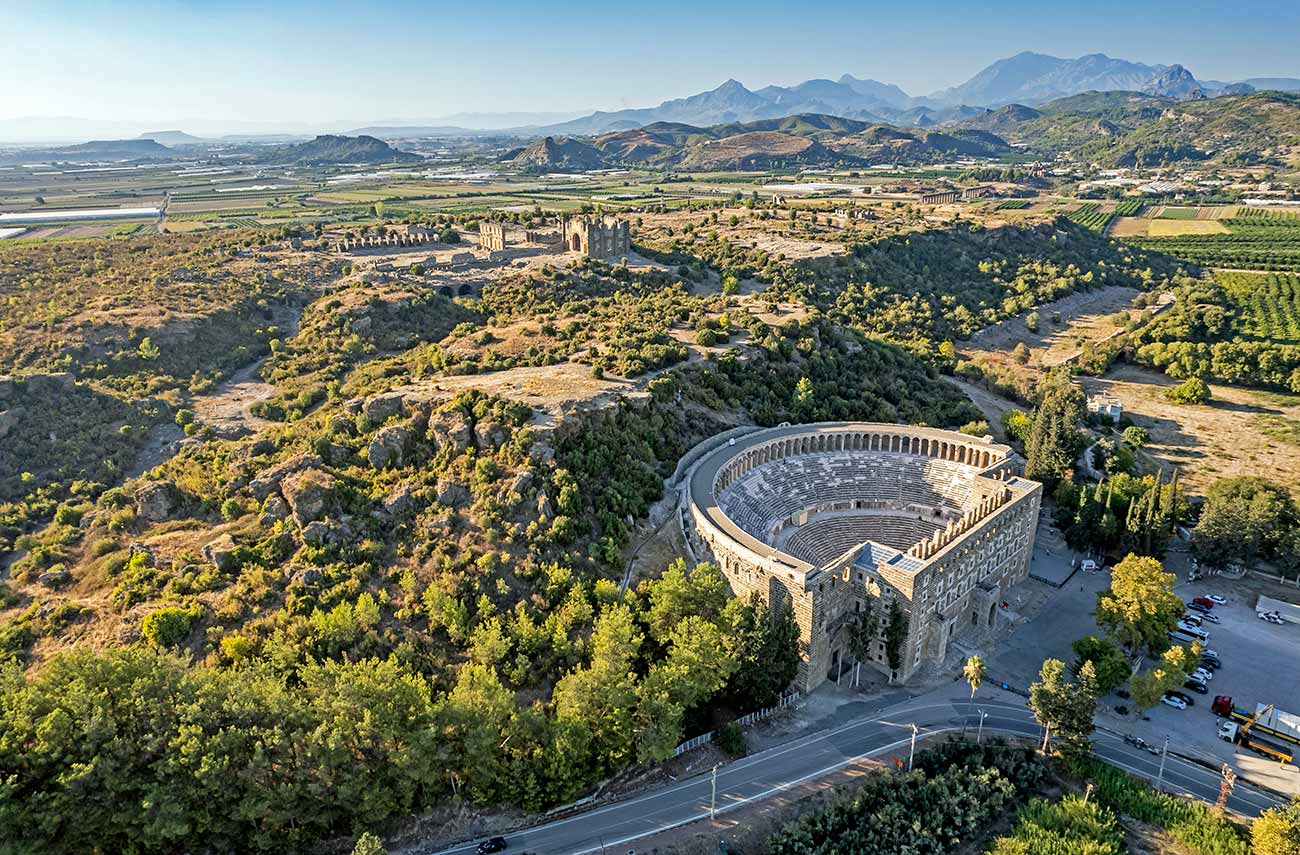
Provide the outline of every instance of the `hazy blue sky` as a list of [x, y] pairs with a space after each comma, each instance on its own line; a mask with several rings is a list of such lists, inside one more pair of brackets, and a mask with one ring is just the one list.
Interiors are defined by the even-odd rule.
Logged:
[[170, 2], [93, 2], [89, 0], [0, 0], [0, 38], [7, 72], [0, 93], [0, 118], [31, 115], [151, 120], [190, 117], [267, 121], [426, 118], [464, 111], [619, 109], [692, 94], [734, 77], [751, 88], [850, 73], [898, 84], [914, 95], [961, 82], [991, 61], [1027, 49], [1068, 57], [1095, 52], [1151, 63], [1184, 63], [1201, 79], [1300, 75], [1300, 2], [1141, 2], [954, 1], [868, 2], [566, 2], [331, 2], [327, 0], [174, 0]]

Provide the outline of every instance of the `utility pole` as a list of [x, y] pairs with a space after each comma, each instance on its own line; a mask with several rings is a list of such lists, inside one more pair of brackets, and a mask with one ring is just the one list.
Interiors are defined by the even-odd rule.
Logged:
[[977, 745], [980, 744], [984, 721], [987, 715], [987, 712], [979, 709], [980, 715], [979, 725], [977, 733]]
[[1045, 728], [1044, 737], [1041, 749], [1044, 754], [1047, 754], [1050, 746], [1050, 734], [1051, 726], [1049, 723]]
[[710, 819], [713, 820], [716, 815], [716, 789], [717, 769], [720, 764], [716, 764], [712, 767], [711, 776], [711, 792]]
[[1163, 776], [1168, 749], [1169, 739], [1168, 735], [1166, 735], [1161, 756], [1161, 760], [1156, 787], [1157, 790], [1161, 790], [1163, 783]]
[[1093, 789], [1093, 785], [1090, 781], [1086, 787], [1084, 798], [1083, 800], [1084, 804], [1087, 804], [1091, 793]]
[[908, 764], [907, 768], [909, 772], [912, 771], [915, 747], [916, 739], [918, 732], [917, 724], [913, 723], [911, 724], [912, 732]]
[[1235, 784], [1237, 776], [1225, 762], [1222, 767], [1222, 777], [1219, 795], [1216, 805], [1216, 809], [1221, 815], [1225, 810], [1227, 800]]

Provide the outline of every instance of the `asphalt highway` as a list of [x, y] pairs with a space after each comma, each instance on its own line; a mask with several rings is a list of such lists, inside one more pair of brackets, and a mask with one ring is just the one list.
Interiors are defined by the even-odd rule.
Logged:
[[[914, 724], [921, 736], [961, 730], [965, 722], [968, 735], [1043, 736], [1027, 707], [1013, 700], [955, 698], [951, 699], [918, 699], [830, 729], [808, 735], [716, 768], [716, 812], [721, 815], [871, 759], [907, 764]], [[509, 834], [507, 855], [526, 852], [538, 855], [624, 855], [636, 849], [636, 840], [708, 818], [714, 782], [709, 772], [631, 798]], [[1166, 759], [1163, 778], [1166, 791], [1186, 793], [1212, 803], [1219, 797], [1220, 772], [1170, 754]], [[1097, 753], [1112, 764], [1154, 782], [1159, 772], [1162, 757], [1125, 743], [1120, 735], [1099, 731], [1093, 735]], [[1279, 798], [1239, 780], [1227, 802], [1229, 809], [1249, 817], [1281, 802]], [[439, 851], [437, 855], [473, 853], [477, 840]], [[980, 730], [980, 711], [986, 713]]]

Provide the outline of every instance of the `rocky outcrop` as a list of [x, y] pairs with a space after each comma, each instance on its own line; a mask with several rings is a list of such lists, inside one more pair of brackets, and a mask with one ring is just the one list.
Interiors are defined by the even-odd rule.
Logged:
[[378, 469], [384, 468], [390, 465], [400, 465], [404, 456], [412, 431], [409, 425], [399, 424], [383, 428], [375, 436], [367, 448], [367, 457], [372, 466]]
[[226, 534], [204, 545], [201, 551], [203, 558], [224, 573], [234, 572], [239, 566], [235, 556], [236, 545], [230, 535]]
[[390, 418], [404, 412], [404, 398], [401, 393], [391, 392], [374, 396], [365, 400], [362, 410], [368, 420], [375, 425], [382, 424]]
[[269, 527], [287, 518], [291, 512], [288, 504], [283, 497], [277, 493], [268, 496], [262, 507], [262, 513], [260, 519], [262, 525]]
[[536, 505], [538, 516], [549, 519], [553, 518], [555, 514], [555, 510], [553, 504], [548, 496], [543, 492], [538, 495]]
[[280, 484], [281, 490], [294, 518], [300, 526], [305, 526], [321, 517], [336, 485], [335, 479], [327, 473], [318, 469], [309, 469], [289, 475]]
[[481, 449], [490, 449], [495, 450], [501, 447], [510, 435], [504, 426], [488, 421], [479, 421], [474, 428], [474, 435], [477, 446]]
[[439, 503], [451, 508], [459, 508], [468, 503], [471, 495], [468, 489], [463, 485], [449, 479], [442, 479], [437, 486], [437, 499]]
[[279, 488], [283, 480], [290, 475], [309, 469], [318, 469], [322, 464], [321, 458], [316, 455], [304, 453], [292, 457], [261, 473], [249, 483], [249, 487], [255, 498], [260, 502]]
[[306, 543], [313, 545], [321, 545], [325, 544], [331, 540], [331, 528], [326, 521], [314, 521], [303, 527], [302, 532], [303, 538]]
[[430, 418], [427, 434], [428, 438], [439, 446], [449, 446], [458, 454], [468, 449], [474, 438], [474, 430], [460, 410], [451, 410], [435, 414]]
[[168, 519], [175, 510], [177, 505], [177, 497], [175, 489], [169, 481], [151, 481], [141, 484], [136, 491], [136, 502], [140, 517], [151, 522], [160, 522]]
[[326, 462], [330, 465], [336, 467], [341, 467], [349, 465], [354, 462], [354, 454], [350, 448], [342, 444], [330, 442], [321, 447], [317, 446]]
[[329, 418], [328, 425], [329, 429], [332, 434], [353, 435], [355, 432], [355, 424], [353, 419], [342, 413], [335, 413]]
[[391, 516], [403, 516], [411, 512], [417, 503], [411, 485], [407, 482], [402, 482], [394, 487], [384, 498], [382, 504], [383, 510]]
[[533, 482], [534, 477], [532, 471], [524, 470], [517, 474], [511, 481], [508, 488], [509, 492], [522, 496], [526, 494]]
[[309, 567], [297, 567], [289, 566], [285, 568], [285, 575], [291, 582], [307, 586], [318, 585], [324, 577], [318, 569]]
[[37, 582], [47, 588], [52, 589], [59, 589], [71, 583], [72, 579], [72, 575], [67, 569], [52, 569], [40, 574], [37, 578]]

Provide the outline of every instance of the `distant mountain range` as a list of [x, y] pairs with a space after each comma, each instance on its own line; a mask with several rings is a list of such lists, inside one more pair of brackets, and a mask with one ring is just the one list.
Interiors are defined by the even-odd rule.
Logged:
[[657, 107], [593, 113], [577, 119], [538, 128], [516, 129], [551, 135], [592, 135], [635, 128], [658, 122], [678, 122], [701, 126], [732, 122], [749, 122], [804, 113], [828, 115], [908, 126], [927, 127], [980, 114], [983, 110], [1013, 104], [1036, 105], [1090, 91], [1129, 91], [1179, 99], [1193, 99], [1224, 94], [1243, 94], [1263, 88], [1300, 92], [1299, 78], [1259, 78], [1233, 83], [1199, 81], [1182, 65], [1150, 65], [1093, 54], [1070, 60], [1027, 51], [991, 64], [963, 84], [920, 97], [911, 96], [895, 85], [845, 74], [837, 80], [813, 79], [791, 87], [769, 86], [752, 91], [733, 79], [708, 92], [663, 102]]
[[[423, 162], [421, 155], [399, 150], [372, 136], [355, 136], [321, 135], [307, 141], [281, 144], [234, 146], [221, 146], [223, 156], [240, 157], [249, 162], [284, 165], [361, 164], [394, 164]], [[62, 162], [75, 163], [110, 161], [160, 161], [192, 158], [203, 153], [205, 141], [177, 131], [166, 131], [157, 135], [172, 141], [172, 145], [163, 145], [153, 138], [97, 141], [61, 147], [19, 149], [0, 153], [0, 163]]]

